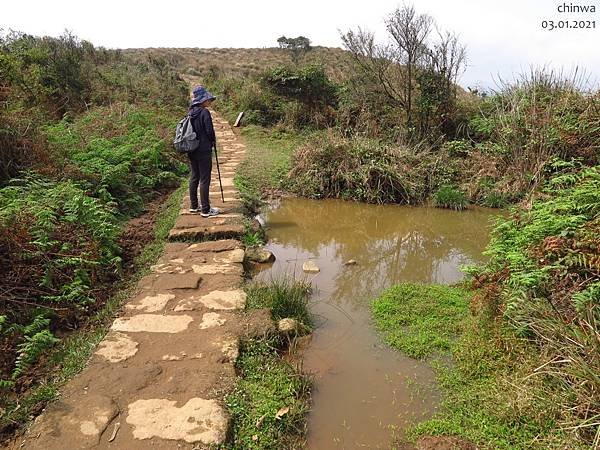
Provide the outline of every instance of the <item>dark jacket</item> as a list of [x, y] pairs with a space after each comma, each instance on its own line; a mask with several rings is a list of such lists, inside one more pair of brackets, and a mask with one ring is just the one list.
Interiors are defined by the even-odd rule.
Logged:
[[211, 152], [213, 147], [216, 143], [216, 138], [213, 126], [211, 114], [210, 114], [209, 110], [199, 105], [192, 105], [188, 113], [190, 116], [193, 129], [200, 143], [199, 147], [193, 152], [188, 155], [191, 157], [198, 156], [209, 153]]

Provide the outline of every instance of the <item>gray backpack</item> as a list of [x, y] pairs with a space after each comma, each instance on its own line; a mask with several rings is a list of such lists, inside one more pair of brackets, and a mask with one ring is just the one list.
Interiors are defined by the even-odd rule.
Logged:
[[193, 129], [190, 117], [187, 115], [177, 124], [175, 137], [173, 144], [176, 151], [180, 153], [191, 153], [199, 147], [199, 142]]

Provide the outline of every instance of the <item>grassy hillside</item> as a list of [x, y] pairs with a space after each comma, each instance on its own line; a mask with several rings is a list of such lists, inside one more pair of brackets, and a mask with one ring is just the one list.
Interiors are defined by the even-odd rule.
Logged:
[[[149, 58], [157, 58], [164, 59], [181, 74], [201, 77], [217, 73], [230, 76], [247, 76], [259, 73], [265, 69], [281, 65], [293, 64], [291, 51], [278, 48], [211, 48], [207, 49], [195, 48], [148, 48], [146, 49], [129, 49], [123, 50], [123, 54], [130, 57], [135, 61], [139, 61]], [[324, 67], [328, 76], [335, 81], [343, 80], [351, 67], [350, 54], [342, 48], [314, 47], [299, 57], [298, 64], [302, 66], [312, 63], [321, 63]]]

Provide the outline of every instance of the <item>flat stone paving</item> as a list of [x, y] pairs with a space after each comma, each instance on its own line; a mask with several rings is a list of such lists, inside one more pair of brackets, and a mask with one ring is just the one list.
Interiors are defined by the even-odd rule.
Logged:
[[135, 294], [126, 304], [84, 370], [64, 387], [59, 400], [49, 405], [23, 436], [14, 442], [12, 448], [53, 450], [98, 448], [103, 449], [199, 449], [224, 442], [231, 422], [222, 400], [235, 384], [235, 365], [240, 337], [250, 326], [240, 311], [245, 307], [246, 296], [242, 288], [244, 249], [239, 239], [244, 230], [238, 193], [233, 184], [235, 169], [244, 156], [244, 146], [236, 137], [227, 122], [213, 113], [218, 142], [225, 202], [221, 200], [215, 164], [211, 190], [211, 204], [222, 209], [222, 215], [210, 219], [189, 213], [189, 199], [185, 196], [180, 214], [169, 236], [173, 242], [166, 244], [164, 253], [149, 275], [140, 280]]

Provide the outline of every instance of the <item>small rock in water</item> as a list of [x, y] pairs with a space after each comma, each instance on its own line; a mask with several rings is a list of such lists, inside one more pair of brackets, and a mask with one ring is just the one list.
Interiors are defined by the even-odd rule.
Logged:
[[311, 273], [316, 273], [320, 272], [320, 270], [318, 266], [313, 261], [309, 260], [309, 261], [304, 262], [302, 268], [304, 272]]
[[272, 252], [263, 248], [248, 248], [246, 251], [246, 257], [248, 260], [260, 263], [266, 263], [274, 261], [275, 257]]
[[256, 215], [254, 218], [260, 225], [261, 227], [265, 227], [266, 223], [265, 219], [259, 214], [260, 215]]
[[279, 321], [277, 325], [278, 330], [283, 333], [290, 333], [295, 332], [299, 329], [298, 323], [295, 319], [289, 318], [284, 318]]
[[351, 265], [356, 265], [357, 263], [357, 261], [353, 259], [351, 259], [347, 261], [343, 264], [348, 266]]

